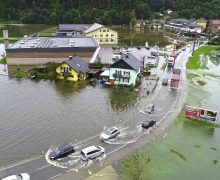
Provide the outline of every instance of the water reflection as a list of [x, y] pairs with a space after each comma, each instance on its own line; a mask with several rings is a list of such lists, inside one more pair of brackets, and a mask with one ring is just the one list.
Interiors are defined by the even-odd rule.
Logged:
[[59, 80], [55, 80], [54, 83], [54, 88], [59, 95], [65, 98], [67, 98], [79, 92], [83, 89], [89, 84], [88, 81], [81, 81], [75, 82]]
[[123, 111], [127, 109], [135, 104], [137, 100], [137, 96], [134, 91], [127, 87], [118, 87], [116, 86], [110, 89], [109, 90], [109, 98], [111, 106], [114, 111]]

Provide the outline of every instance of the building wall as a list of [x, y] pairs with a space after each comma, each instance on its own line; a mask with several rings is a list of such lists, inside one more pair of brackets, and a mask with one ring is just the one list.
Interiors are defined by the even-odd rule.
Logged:
[[90, 37], [94, 37], [100, 45], [101, 44], [117, 44], [118, 42], [118, 33], [115, 31], [111, 29], [106, 27], [102, 27], [102, 28], [96, 30], [92, 32], [87, 33], [86, 36]]
[[[11, 58], [7, 57], [7, 64], [10, 65], [18, 65], [22, 66], [27, 65], [41, 65], [46, 64], [50, 62], [55, 63], [61, 63], [66, 60], [69, 56], [64, 56], [66, 57], [56, 58], [48, 58], [50, 57], [46, 58]], [[79, 57], [85, 62], [89, 64], [91, 59], [92, 58], [87, 58]]]
[[61, 74], [64, 73], [64, 68], [68, 68], [69, 70], [68, 74], [69, 74], [67, 78], [67, 80], [74, 81], [78, 81], [78, 73], [76, 72], [65, 63], [63, 63], [56, 68], [57, 78], [60, 79], [65, 79], [63, 75]]
[[[114, 80], [114, 84], [118, 85], [120, 84], [125, 85], [130, 85], [128, 86], [133, 85], [134, 85], [136, 84], [137, 76], [138, 73], [134, 70], [126, 69], [114, 68], [110, 68], [110, 74], [109, 78], [110, 80]], [[119, 71], [123, 72], [121, 73], [124, 74], [124, 72], [130, 72], [130, 75], [129, 82], [123, 82], [122, 78], [120, 81], [116, 81], [114, 76], [112, 75], [116, 73], [116, 70]]]

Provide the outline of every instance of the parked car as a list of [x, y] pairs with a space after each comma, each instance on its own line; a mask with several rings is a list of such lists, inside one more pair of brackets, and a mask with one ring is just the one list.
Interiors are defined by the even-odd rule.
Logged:
[[154, 110], [154, 105], [152, 104], [151, 104], [147, 105], [147, 107], [145, 108], [145, 112], [149, 114], [151, 114]]
[[30, 180], [30, 175], [26, 173], [21, 173], [20, 174], [12, 175], [4, 178], [1, 180]]
[[49, 155], [49, 157], [51, 160], [55, 160], [62, 157], [67, 156], [67, 155], [75, 152], [75, 151], [74, 147], [70, 144], [65, 145], [60, 147], [55, 148]]
[[145, 120], [142, 124], [142, 127], [147, 129], [154, 126], [156, 123], [156, 121], [152, 120], [147, 120], [149, 119]]
[[158, 53], [153, 51], [149, 54], [152, 56], [158, 56]]
[[109, 128], [101, 133], [100, 135], [100, 139], [103, 140], [108, 140], [112, 138], [115, 138], [120, 132], [118, 128], [116, 127], [113, 127]]
[[138, 48], [140, 51], [141, 47], [142, 46], [137, 46], [137, 50]]
[[99, 146], [90, 146], [81, 150], [81, 159], [84, 161], [88, 161], [90, 158], [90, 160], [104, 155], [105, 151], [105, 149], [103, 147]]
[[164, 86], [168, 85], [168, 79], [169, 78], [165, 77], [162, 79], [162, 85], [166, 85]]

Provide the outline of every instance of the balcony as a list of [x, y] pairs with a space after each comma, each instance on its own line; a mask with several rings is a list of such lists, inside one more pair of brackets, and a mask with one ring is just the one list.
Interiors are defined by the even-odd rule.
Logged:
[[114, 73], [113, 76], [115, 78], [130, 78], [130, 74], [118, 74]]

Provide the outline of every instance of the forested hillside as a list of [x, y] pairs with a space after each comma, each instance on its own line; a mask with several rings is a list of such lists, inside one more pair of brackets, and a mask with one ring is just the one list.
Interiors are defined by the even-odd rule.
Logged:
[[132, 17], [147, 19], [157, 18], [159, 13], [163, 13], [168, 8], [172, 9], [174, 12], [171, 16], [174, 18], [181, 17], [190, 18], [192, 17], [197, 18], [201, 17], [208, 18], [220, 18], [220, 0], [0, 0], [0, 19], [9, 20], [18, 20], [24, 23], [44, 23], [48, 24], [69, 23], [88, 23], [97, 22], [105, 24], [129, 24]]

